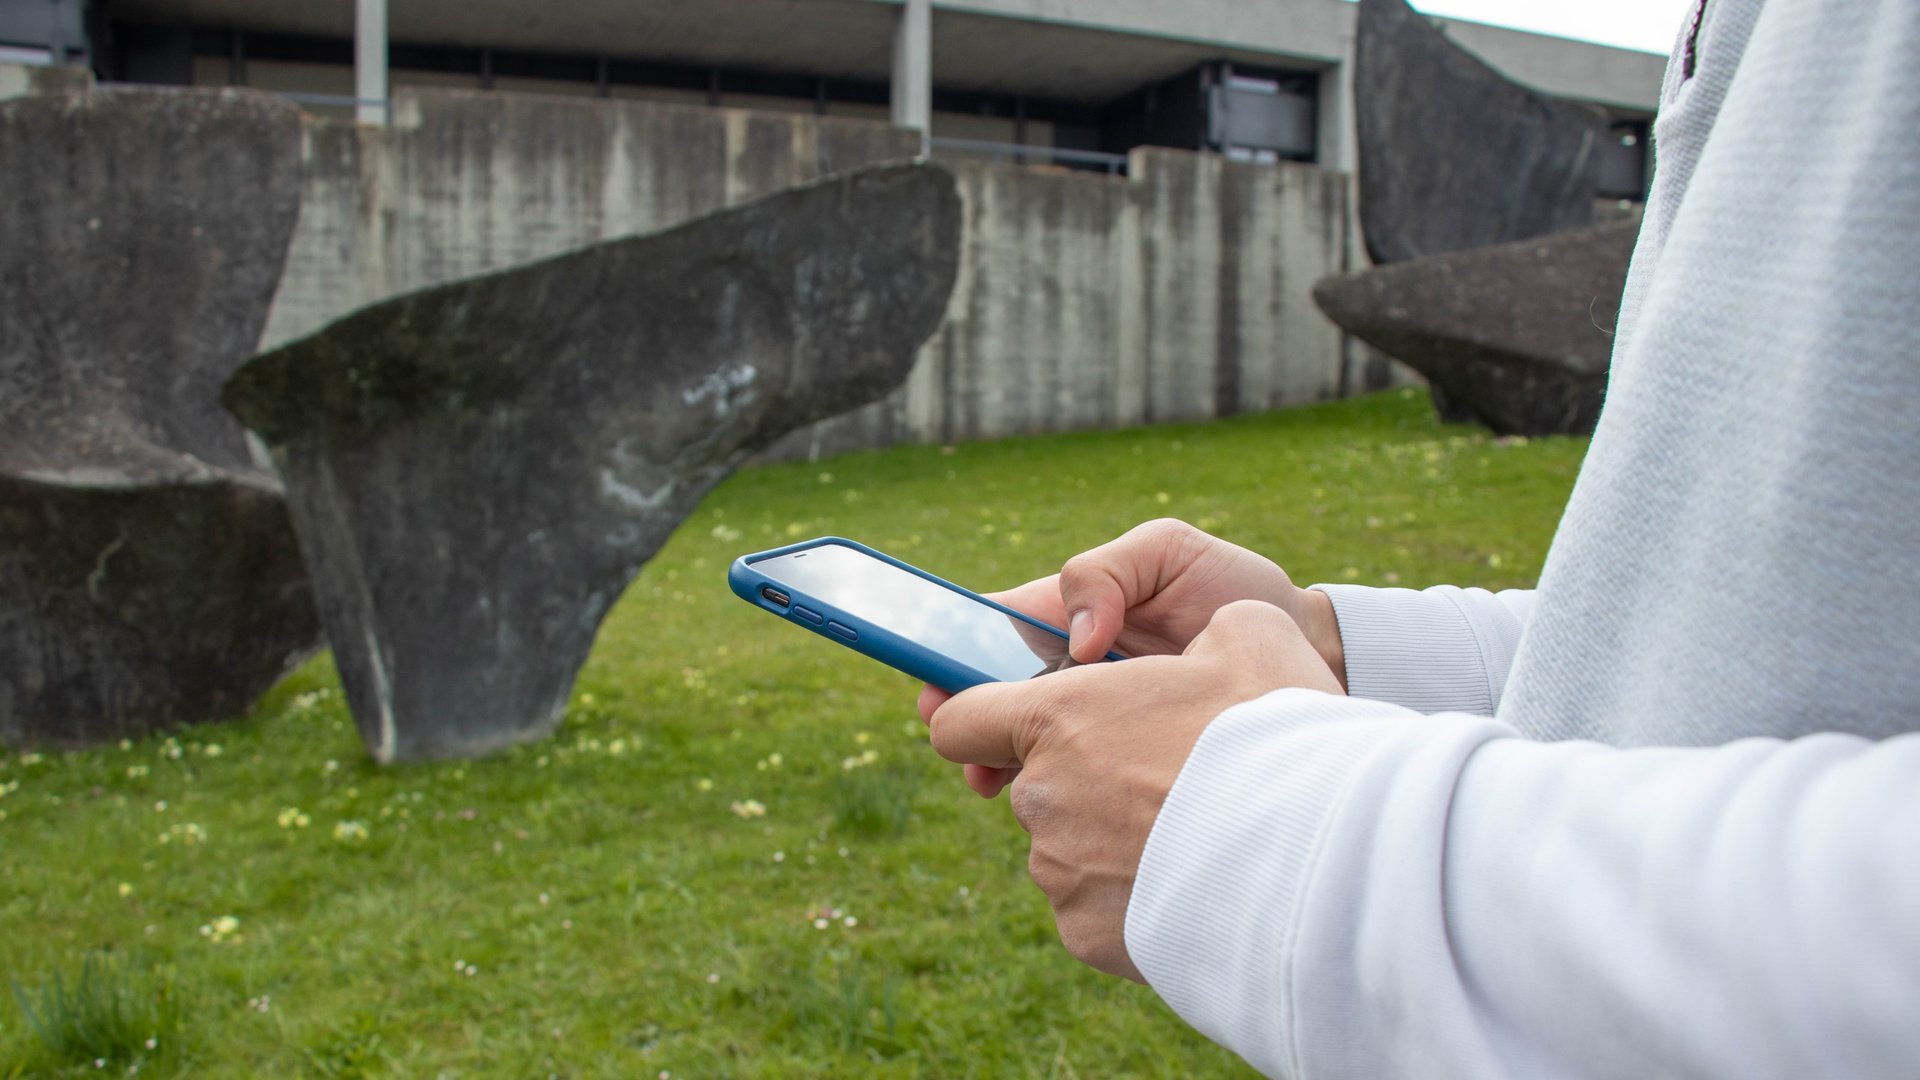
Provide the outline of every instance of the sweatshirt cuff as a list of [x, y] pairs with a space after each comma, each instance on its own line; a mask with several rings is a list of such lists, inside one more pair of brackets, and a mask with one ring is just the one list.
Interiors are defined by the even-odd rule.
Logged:
[[1483, 716], [1494, 716], [1531, 597], [1519, 608], [1505, 600], [1521, 594], [1492, 594], [1482, 590], [1444, 586], [1423, 590], [1322, 584], [1311, 587], [1330, 596], [1339, 626], [1350, 696], [1395, 704], [1425, 714], [1460, 712]]
[[1331, 815], [1356, 768], [1382, 742], [1401, 732], [1417, 715], [1390, 705], [1289, 688], [1227, 710], [1203, 732], [1161, 809], [1142, 856], [1124, 924], [1127, 953], [1152, 987], [1183, 1019], [1209, 1038], [1236, 1051], [1264, 1073], [1294, 1072], [1294, 1010], [1289, 973], [1305, 885]]

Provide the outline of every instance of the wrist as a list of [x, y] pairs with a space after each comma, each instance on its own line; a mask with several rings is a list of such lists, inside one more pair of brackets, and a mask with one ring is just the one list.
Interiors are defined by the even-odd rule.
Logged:
[[1300, 589], [1298, 593], [1294, 613], [1295, 619], [1305, 637], [1326, 664], [1344, 691], [1348, 687], [1343, 644], [1336, 612], [1330, 596], [1316, 589]]

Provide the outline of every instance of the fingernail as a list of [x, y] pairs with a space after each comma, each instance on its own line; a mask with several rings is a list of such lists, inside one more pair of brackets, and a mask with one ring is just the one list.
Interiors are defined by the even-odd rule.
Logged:
[[1092, 616], [1090, 611], [1084, 610], [1071, 612], [1069, 630], [1069, 652], [1078, 651], [1079, 646], [1084, 643], [1086, 637], [1091, 631]]

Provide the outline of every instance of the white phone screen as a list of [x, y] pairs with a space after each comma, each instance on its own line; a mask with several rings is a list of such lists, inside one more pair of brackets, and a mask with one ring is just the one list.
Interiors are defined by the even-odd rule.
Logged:
[[942, 586], [850, 547], [827, 544], [754, 562], [753, 567], [793, 593], [796, 605], [806, 596], [835, 607], [871, 627], [881, 628], [955, 660], [1000, 681], [1021, 681], [1054, 669], [1065, 654], [1066, 640], [1007, 615], [971, 597]]

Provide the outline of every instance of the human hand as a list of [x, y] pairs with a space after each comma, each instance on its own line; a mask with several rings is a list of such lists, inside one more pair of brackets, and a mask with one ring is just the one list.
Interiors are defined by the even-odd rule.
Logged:
[[[1070, 630], [1070, 653], [1077, 663], [1094, 663], [1114, 648], [1131, 657], [1181, 653], [1220, 608], [1237, 600], [1259, 600], [1279, 608], [1295, 622], [1344, 691], [1345, 667], [1338, 623], [1327, 595], [1297, 587], [1278, 565], [1254, 552], [1209, 535], [1177, 519], [1160, 519], [1137, 526], [1119, 538], [1068, 560], [1061, 572], [988, 597], [1044, 622]], [[1001, 769], [969, 764], [964, 771], [968, 785], [985, 797], [992, 797], [1017, 775], [1017, 767]], [[917, 703], [924, 720], [952, 695], [927, 685]]]
[[1124, 919], [1140, 858], [1158, 812], [1202, 732], [1223, 710], [1282, 687], [1303, 687], [1339, 694], [1342, 688], [1293, 620], [1271, 604], [1239, 600], [1218, 609], [1178, 656], [1154, 655], [1075, 668], [1025, 682], [983, 684], [926, 706], [932, 744], [943, 757], [968, 765], [970, 782], [977, 776], [1007, 777], [1014, 816], [1032, 838], [1028, 871], [1053, 906], [1060, 935], [1072, 955], [1103, 971], [1144, 982], [1124, 947]]
[[991, 596], [994, 600], [1070, 632], [1070, 655], [1079, 663], [1094, 663], [1114, 648], [1128, 656], [1180, 653], [1221, 607], [1238, 600], [1259, 600], [1278, 607], [1292, 619], [1344, 686], [1344, 659], [1338, 625], [1329, 599], [1323, 594], [1299, 588], [1277, 564], [1256, 553], [1210, 535], [1177, 519], [1160, 519], [1137, 526], [1119, 538], [1069, 559], [1060, 572]]

